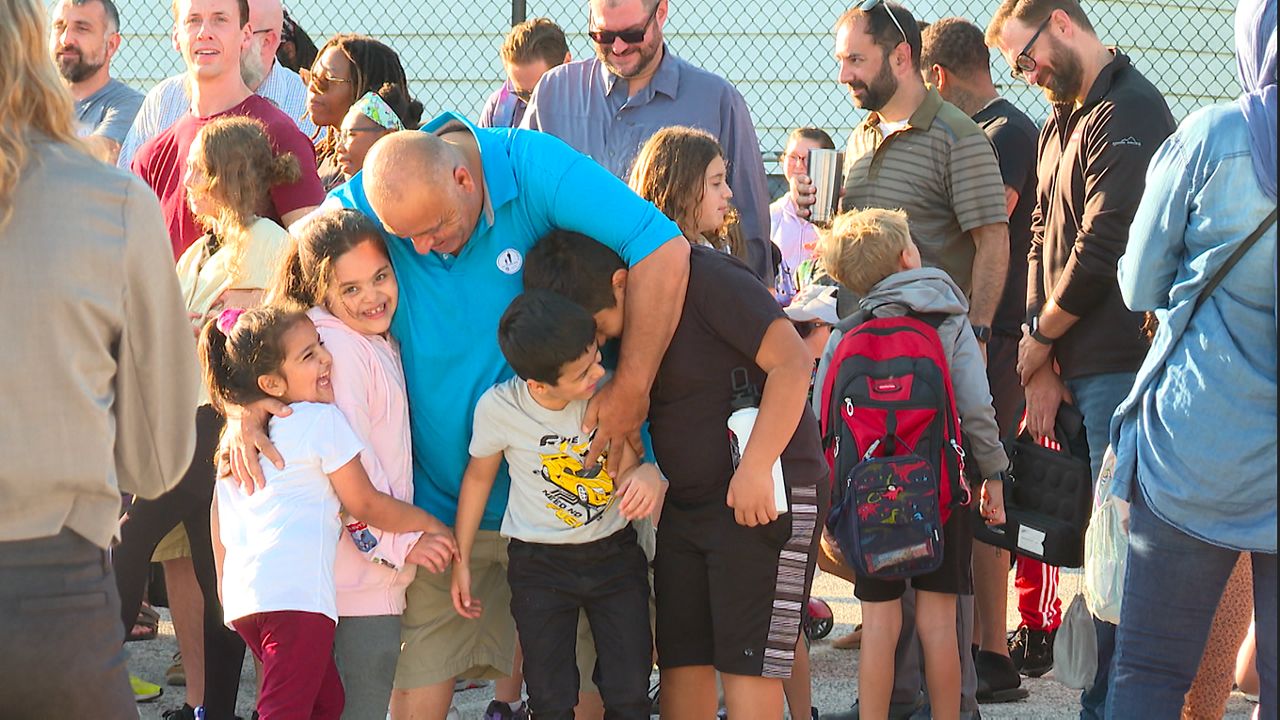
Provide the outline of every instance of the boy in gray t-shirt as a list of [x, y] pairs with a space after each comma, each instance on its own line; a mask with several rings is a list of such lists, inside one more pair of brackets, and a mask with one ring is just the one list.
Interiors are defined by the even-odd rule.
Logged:
[[510, 538], [508, 576], [511, 592], [511, 611], [523, 649], [530, 710], [538, 718], [572, 718], [580, 683], [574, 655], [579, 612], [584, 610], [594, 638], [598, 660], [596, 681], [609, 717], [647, 719], [649, 715], [648, 685], [652, 646], [649, 618], [648, 562], [629, 521], [651, 515], [661, 496], [663, 481], [654, 465], [639, 465], [635, 453], [624, 443], [620, 458], [606, 470], [604, 455], [595, 463], [584, 457], [592, 438], [581, 430], [587, 404], [604, 376], [597, 347], [595, 321], [588, 312], [570, 300], [549, 291], [529, 291], [515, 299], [501, 318], [498, 331], [500, 349], [518, 376], [488, 389], [476, 406], [469, 464], [464, 475], [455, 525], [460, 557], [453, 570], [452, 595], [458, 613], [477, 619], [483, 610], [471, 597], [469, 559], [484, 509], [502, 461], [509, 463], [511, 490], [501, 532]]

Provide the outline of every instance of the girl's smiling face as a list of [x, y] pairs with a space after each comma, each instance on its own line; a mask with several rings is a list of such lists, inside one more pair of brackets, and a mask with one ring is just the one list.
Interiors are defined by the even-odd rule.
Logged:
[[284, 333], [281, 340], [284, 352], [284, 360], [277, 372], [259, 377], [260, 386], [270, 395], [288, 403], [303, 402], [333, 403], [334, 395], [331, 380], [332, 357], [325, 348], [313, 323], [309, 318], [303, 317]]
[[728, 184], [726, 176], [727, 169], [723, 157], [717, 155], [708, 165], [704, 174], [702, 201], [698, 207], [696, 221], [697, 232], [704, 234], [715, 233], [723, 227], [726, 216], [730, 209], [730, 201], [734, 194]]
[[332, 264], [332, 276], [325, 299], [325, 308], [350, 328], [366, 335], [381, 335], [387, 333], [398, 302], [398, 285], [388, 257], [374, 240], [363, 241], [337, 258]]

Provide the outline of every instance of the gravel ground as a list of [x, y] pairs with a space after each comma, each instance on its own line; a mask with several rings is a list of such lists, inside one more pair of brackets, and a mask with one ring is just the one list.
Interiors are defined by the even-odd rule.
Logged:
[[[814, 704], [823, 712], [845, 710], [855, 697], [858, 652], [833, 649], [827, 641], [818, 641], [811, 648], [813, 674]], [[991, 720], [1003, 719], [1036, 720], [1078, 718], [1078, 692], [1056, 682], [1051, 673], [1043, 678], [1022, 680], [1031, 692], [1030, 697], [1019, 702], [1000, 705], [982, 705], [982, 716]], [[131, 671], [147, 680], [160, 681], [177, 648], [167, 610], [161, 608], [162, 619], [159, 638], [149, 642], [129, 644]], [[852, 595], [852, 587], [837, 578], [820, 573], [815, 581], [814, 593], [832, 605], [837, 624], [828, 639], [846, 634], [861, 619], [860, 607]], [[492, 696], [491, 688], [486, 687], [458, 693], [455, 704], [464, 720], [478, 720]], [[182, 687], [166, 687], [164, 696], [152, 703], [139, 704], [140, 717], [145, 720], [159, 720], [163, 710], [180, 705], [184, 696]], [[250, 715], [255, 687], [252, 661], [247, 659], [243, 670], [240, 697], [240, 712], [246, 719]], [[1229, 702], [1226, 717], [1232, 720], [1247, 720], [1254, 707], [1242, 694], [1235, 692]], [[1080, 574], [1063, 572], [1060, 588], [1064, 608], [1080, 587]], [[1017, 625], [1016, 600], [1011, 590], [1009, 627]]]

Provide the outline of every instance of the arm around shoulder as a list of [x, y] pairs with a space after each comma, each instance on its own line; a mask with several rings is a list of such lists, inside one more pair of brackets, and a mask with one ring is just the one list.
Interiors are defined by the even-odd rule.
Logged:
[[146, 498], [154, 498], [177, 484], [191, 460], [195, 444], [194, 418], [198, 385], [194, 343], [172, 263], [172, 253], [158, 202], [152, 192], [134, 177], [125, 185], [124, 212], [124, 320], [118, 345], [114, 409], [117, 422], [115, 456], [119, 490]]

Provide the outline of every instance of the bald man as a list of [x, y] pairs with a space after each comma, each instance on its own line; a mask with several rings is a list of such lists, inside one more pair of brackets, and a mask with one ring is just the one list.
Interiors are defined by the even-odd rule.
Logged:
[[[497, 324], [508, 304], [521, 292], [524, 254], [553, 228], [577, 231], [608, 245], [630, 265], [624, 335], [616, 374], [591, 400], [584, 430], [594, 437], [587, 458], [627, 441], [639, 448], [638, 431], [648, 412], [650, 386], [681, 314], [689, 271], [689, 246], [676, 225], [601, 166], [550, 135], [526, 130], [480, 129], [456, 113], [445, 113], [415, 131], [402, 131], [380, 139], [369, 153], [363, 171], [330, 193], [327, 203], [358, 209], [382, 223], [401, 295], [390, 329], [400, 344], [411, 416], [415, 504], [453, 526], [463, 473], [467, 464], [475, 403], [488, 388], [515, 375], [497, 347]], [[489, 499], [471, 557], [472, 587], [486, 611], [479, 620], [463, 619], [452, 607], [449, 574], [418, 573], [408, 592], [392, 706], [393, 718], [446, 718], [456, 677], [496, 678], [512, 674], [515, 638], [506, 575], [506, 541], [499, 536], [510, 480], [504, 465]], [[278, 403], [262, 402], [229, 422], [233, 470], [242, 482], [261, 480], [255, 447], [274, 460], [279, 458], [263, 431], [267, 413], [284, 411]]]
[[[306, 87], [300, 76], [275, 60], [275, 54], [281, 42], [283, 15], [281, 0], [249, 0], [251, 33], [250, 47], [241, 55], [241, 75], [246, 85], [257, 94], [267, 99], [293, 120], [303, 134], [309, 137], [315, 134], [317, 128], [307, 116]], [[190, 109], [191, 101], [185, 85], [186, 72], [162, 80], [148, 92], [119, 151], [117, 166], [128, 169], [135, 153], [147, 141], [170, 127]], [[175, 39], [174, 49], [179, 50]]]

